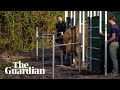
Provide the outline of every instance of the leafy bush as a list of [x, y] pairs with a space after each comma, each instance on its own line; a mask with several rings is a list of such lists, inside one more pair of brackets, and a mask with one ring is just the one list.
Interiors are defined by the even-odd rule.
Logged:
[[[55, 25], [57, 21], [56, 17], [59, 15], [59, 14], [64, 16], [64, 11], [0, 11], [0, 46], [4, 46], [4, 51], [7, 50], [16, 51], [14, 52], [21, 50], [34, 50], [36, 46], [35, 44], [36, 38], [36, 33], [35, 29], [37, 25], [39, 28], [39, 33], [46, 33], [48, 34], [54, 31], [55, 29]], [[39, 40], [39, 49], [41, 46], [41, 40]], [[45, 44], [46, 46], [50, 44], [46, 41]]]

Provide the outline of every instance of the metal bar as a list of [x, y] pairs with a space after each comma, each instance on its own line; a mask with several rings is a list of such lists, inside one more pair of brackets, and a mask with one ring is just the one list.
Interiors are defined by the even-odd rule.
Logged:
[[68, 12], [69, 11], [65, 11], [65, 22], [67, 22]]
[[71, 28], [73, 25], [73, 11], [71, 11]]
[[93, 16], [96, 16], [96, 11], [93, 11]]
[[71, 11], [71, 20], [73, 17], [73, 11]]
[[[44, 36], [42, 36], [42, 67], [44, 70]], [[43, 80], [44, 78], [44, 73], [43, 75]]]
[[[55, 34], [41, 34], [41, 36], [47, 36], [43, 38], [52, 38], [52, 37], [50, 37], [51, 36], [55, 35]], [[76, 36], [74, 35], [74, 36]], [[49, 37], [48, 37], [49, 36]], [[40, 38], [40, 37], [39, 38]]]
[[36, 60], [38, 60], [38, 27], [36, 27]]
[[[73, 24], [74, 27], [76, 25], [76, 11], [74, 11], [74, 23]], [[74, 36], [75, 35], [75, 32], [73, 31], [72, 35], [73, 34], [73, 37], [72, 37], [73, 38], [73, 44], [75, 42], [75, 37]], [[75, 45], [73, 45], [73, 49], [75, 49]], [[73, 58], [76, 55], [73, 53]], [[73, 59], [74, 59], [74, 58]]]
[[[74, 44], [76, 43], [71, 43], [69, 44], [59, 44], [55, 45], [55, 47], [58, 46], [65, 46], [73, 44]], [[80, 44], [78, 41], [76, 44]], [[50, 46], [51, 48], [53, 47], [51, 46]], [[82, 45], [81, 46], [82, 48]]]
[[74, 22], [73, 24], [75, 27], [76, 23], [76, 11], [74, 11]]
[[57, 46], [65, 46], [75, 44], [79, 44], [79, 42], [75, 42], [77, 43], [73, 43], [63, 44], [54, 45]]
[[[93, 58], [91, 59], [99, 61], [101, 59]], [[89, 56], [88, 58], [90, 58]]]
[[[80, 39], [81, 40], [80, 34], [81, 36], [81, 11], [79, 11], [79, 43], [81, 43]], [[81, 72], [81, 45], [79, 45], [79, 52], [80, 50], [79, 55], [79, 72]]]
[[66, 61], [67, 60], [68, 54], [66, 51], [65, 56]]
[[69, 56], [70, 58], [70, 66], [72, 63], [72, 52], [71, 51]]
[[99, 28], [100, 27], [95, 26], [97, 27], [91, 27], [95, 29]]
[[94, 49], [101, 50], [100, 48], [92, 47], [88, 47], [90, 50], [90, 48]]
[[100, 11], [97, 11], [97, 16], [101, 15], [100, 14], [99, 15]]
[[103, 32], [102, 31], [102, 11], [100, 11], [99, 15], [100, 13], [99, 20], [99, 33]]
[[79, 33], [81, 33], [81, 11], [79, 11]]
[[[81, 45], [79, 43], [79, 72], [81, 72]], [[81, 34], [79, 32], [79, 42], [80, 40], [80, 36]]]
[[87, 17], [91, 16], [89, 15], [89, 11], [87, 11]]
[[65, 18], [66, 26], [66, 30], [68, 28], [68, 24], [67, 19], [68, 15], [68, 11], [65, 11]]
[[52, 48], [52, 79], [55, 79], [55, 35], [53, 35]]
[[[43, 37], [47, 39], [52, 39], [52, 37]], [[38, 37], [38, 39], [43, 39], [40, 37]], [[43, 34], [42, 36], [44, 36]]]
[[107, 11], [105, 11], [105, 76], [107, 76]]
[[51, 36], [55, 34], [53, 34], [41, 34], [41, 36]]
[[61, 50], [61, 65], [63, 65], [63, 50]]
[[[93, 39], [102, 39], [99, 37], [90, 37]], [[89, 36], [88, 38], [90, 38]]]
[[90, 11], [90, 71], [92, 71], [92, 11]]
[[85, 40], [85, 11], [83, 11], [83, 17], [82, 15], [83, 21], [82, 19], [83, 23], [82, 31], [83, 29], [82, 34], [82, 47], [83, 45], [82, 50], [82, 55], [83, 67], [84, 68], [85, 55], [85, 42], [84, 44]]

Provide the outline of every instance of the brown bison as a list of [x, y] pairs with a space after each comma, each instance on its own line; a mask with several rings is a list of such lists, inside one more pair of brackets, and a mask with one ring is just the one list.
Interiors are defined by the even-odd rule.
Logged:
[[[79, 24], [77, 24], [77, 25], [71, 28], [68, 28], [63, 35], [62, 35], [58, 38], [62, 38], [63, 43], [62, 41], [61, 43], [66, 44], [78, 42], [80, 41], [81, 44], [82, 42], [82, 32], [80, 35], [80, 40], [79, 37]], [[81, 54], [80, 50], [83, 51], [81, 50], [82, 48], [79, 49], [79, 44], [78, 43], [73, 45], [68, 45], [61, 48], [63, 49], [64, 48], [65, 49], [67, 53], [72, 52], [74, 52], [73, 64], [70, 66], [74, 67], [78, 66], [77, 63], [77, 62], [79, 58], [80, 52]], [[82, 68], [88, 69], [87, 68], [87, 64], [88, 60], [87, 62], [88, 58], [88, 26], [89, 25], [85, 24], [85, 43], [84, 41], [85, 45], [85, 62], [84, 63], [85, 67]], [[81, 25], [81, 30], [83, 26], [84, 25]]]

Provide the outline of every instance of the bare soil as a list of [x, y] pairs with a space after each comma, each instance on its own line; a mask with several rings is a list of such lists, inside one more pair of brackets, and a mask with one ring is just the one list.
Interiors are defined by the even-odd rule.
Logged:
[[[60, 63], [61, 61], [60, 56], [60, 52], [59, 48], [56, 48], [55, 53], [55, 79], [120, 79], [120, 75], [116, 76], [117, 77], [113, 76], [109, 76], [108, 74], [108, 76], [96, 74], [92, 74], [88, 73], [87, 75], [82, 75], [84, 74], [79, 73], [79, 69], [77, 68], [71, 68], [70, 66], [66, 66], [60, 65], [62, 63]], [[0, 64], [4, 62], [9, 62], [14, 58], [18, 58], [23, 62], [30, 62], [32, 66], [36, 67], [34, 68], [40, 68], [38, 69], [42, 68], [42, 51], [43, 50], [39, 49], [39, 60], [36, 60], [35, 55], [35, 51], [27, 52], [11, 53], [12, 52], [6, 53], [0, 53]], [[45, 51], [45, 65], [44, 63], [45, 72], [44, 79], [52, 79], [52, 51], [51, 53], [52, 49], [50, 48], [46, 48]], [[9, 75], [5, 74], [4, 70], [2, 69], [0, 69], [0, 79], [43, 79], [43, 75], [26, 75], [28, 74], [22, 75]]]

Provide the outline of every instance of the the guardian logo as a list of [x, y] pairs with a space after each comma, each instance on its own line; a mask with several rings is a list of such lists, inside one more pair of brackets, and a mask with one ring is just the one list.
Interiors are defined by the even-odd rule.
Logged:
[[29, 66], [29, 64], [27, 63], [23, 63], [20, 61], [16, 62], [13, 62], [13, 67], [6, 67], [5, 69], [5, 73], [8, 74], [45, 74], [45, 69], [40, 69], [32, 67], [34, 66]]

